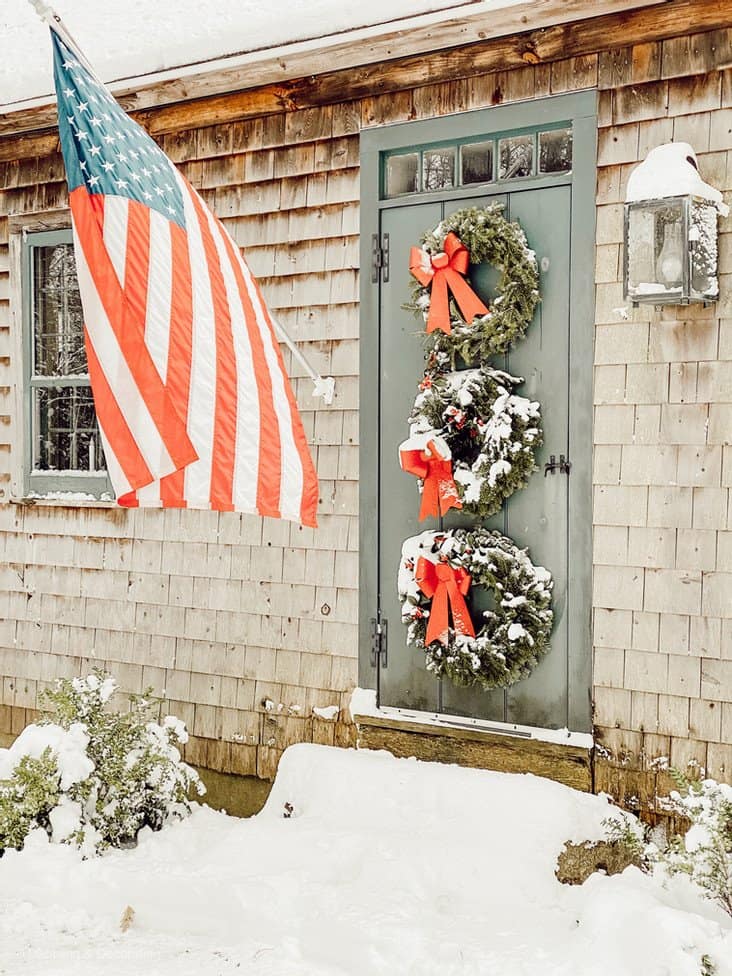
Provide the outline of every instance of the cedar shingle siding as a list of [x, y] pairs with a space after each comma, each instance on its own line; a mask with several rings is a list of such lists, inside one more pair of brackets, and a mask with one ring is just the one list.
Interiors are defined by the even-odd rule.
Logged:
[[[719, 31], [468, 78], [381, 96], [164, 135], [160, 143], [224, 221], [243, 249], [276, 316], [322, 371], [337, 376], [336, 399], [330, 408], [311, 399], [311, 384], [290, 367], [321, 481], [318, 531], [232, 514], [6, 505], [20, 457], [16, 349], [21, 310], [10, 278], [9, 234], [67, 206], [60, 156], [0, 163], [0, 733], [17, 732], [33, 715], [38, 689], [54, 679], [104, 664], [133, 692], [150, 685], [193, 730], [188, 759], [217, 769], [271, 777], [282, 749], [300, 740], [350, 745], [354, 737], [345, 709], [357, 677], [358, 491], [358, 128], [461, 111], [582, 88], [600, 88], [597, 193], [594, 473], [594, 696], [601, 755], [596, 762], [596, 787], [651, 803], [658, 783], [650, 760], [665, 755], [678, 767], [694, 759], [718, 779], [732, 779], [732, 221], [722, 222], [720, 301], [712, 306], [622, 309], [622, 203], [628, 174], [653, 146], [672, 139], [692, 142], [705, 181], [732, 191], [732, 70], [716, 67], [729, 62], [729, 31]], [[312, 707], [334, 704], [343, 709], [336, 723], [312, 717]]]

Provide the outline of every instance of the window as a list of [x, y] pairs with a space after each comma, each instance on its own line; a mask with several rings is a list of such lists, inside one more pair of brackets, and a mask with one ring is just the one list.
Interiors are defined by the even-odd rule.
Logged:
[[554, 126], [506, 133], [480, 139], [466, 139], [389, 151], [383, 154], [383, 197], [388, 198], [473, 185], [549, 176], [560, 177], [572, 171], [572, 128], [564, 124]]
[[24, 242], [23, 271], [25, 321], [26, 493], [32, 497], [43, 497], [60, 493], [92, 498], [112, 498], [89, 380], [84, 342], [83, 318], [70, 231], [55, 231], [27, 235]]

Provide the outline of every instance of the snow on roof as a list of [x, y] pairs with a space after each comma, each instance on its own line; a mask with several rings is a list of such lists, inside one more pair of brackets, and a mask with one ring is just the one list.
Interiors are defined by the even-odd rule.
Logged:
[[[191, 64], [373, 27], [398, 29], [402, 20], [442, 11], [437, 20], [481, 10], [514, 6], [523, 0], [371, 0], [368, 5], [340, 0], [205, 0], [128, 0], [57, 0], [52, 4], [103, 81], [141, 76]], [[0, 63], [0, 106], [47, 96], [53, 91], [51, 49], [46, 28], [26, 0], [2, 0], [0, 7], [0, 39], [3, 48]]]
[[629, 178], [627, 187], [626, 198], [628, 202], [656, 199], [672, 196], [691, 195], [713, 202], [723, 214], [726, 209], [721, 192], [704, 181], [699, 173], [696, 154], [691, 144], [680, 142], [672, 142], [655, 148], [649, 152], [645, 160], [634, 169]]

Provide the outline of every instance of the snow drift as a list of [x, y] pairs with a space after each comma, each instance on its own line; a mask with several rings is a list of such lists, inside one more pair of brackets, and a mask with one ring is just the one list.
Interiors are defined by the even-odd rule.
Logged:
[[[561, 886], [554, 877], [555, 858], [565, 841], [600, 837], [611, 809], [606, 799], [584, 794], [542, 779], [401, 760], [385, 754], [300, 745], [286, 751], [268, 803], [259, 817], [240, 821], [201, 807], [187, 820], [154, 834], [144, 831], [138, 849], [83, 861], [75, 850], [34, 836], [23, 853], [8, 852], [0, 861], [0, 969], [17, 976], [93, 976], [102, 970], [114, 976], [194, 976], [227, 976], [234, 973], [310, 976], [401, 974], [453, 976], [700, 976], [703, 953], [714, 959], [719, 976], [731, 976], [732, 929], [725, 913], [699, 898], [685, 878], [663, 883], [632, 868], [610, 879], [596, 874], [582, 887]], [[127, 906], [134, 908], [134, 922], [125, 934], [118, 924]]]

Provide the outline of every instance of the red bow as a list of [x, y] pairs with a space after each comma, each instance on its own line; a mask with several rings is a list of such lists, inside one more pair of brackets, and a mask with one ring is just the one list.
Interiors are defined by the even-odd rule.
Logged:
[[445, 646], [448, 642], [448, 610], [451, 609], [454, 629], [457, 633], [474, 637], [475, 632], [464, 597], [470, 588], [471, 578], [462, 568], [453, 568], [446, 560], [436, 564], [425, 558], [420, 556], [415, 575], [415, 579], [423, 593], [433, 600], [426, 631], [425, 646], [437, 640]]
[[445, 515], [451, 507], [462, 508], [453, 476], [452, 460], [442, 456], [433, 439], [427, 443], [427, 449], [400, 449], [400, 462], [403, 470], [423, 479], [422, 501], [419, 516], [420, 521], [432, 516]]
[[[489, 311], [478, 297], [464, 278], [469, 268], [469, 254], [467, 249], [452, 231], [446, 237], [443, 246], [443, 252], [429, 256], [422, 248], [411, 247], [409, 270], [424, 288], [431, 284], [431, 298], [426, 330], [428, 334], [439, 329], [447, 335], [451, 335], [448, 289], [452, 294], [466, 322], [470, 324], [477, 315], [485, 315]], [[425, 257], [429, 257], [430, 267], [425, 267]]]

